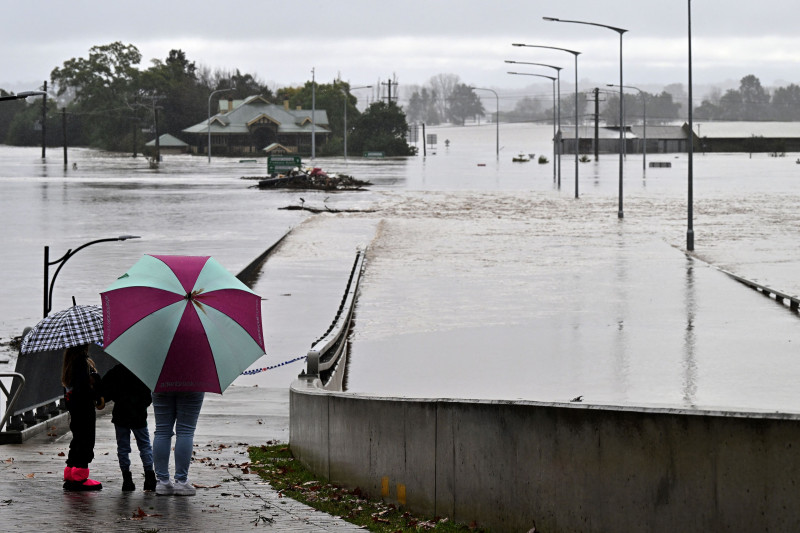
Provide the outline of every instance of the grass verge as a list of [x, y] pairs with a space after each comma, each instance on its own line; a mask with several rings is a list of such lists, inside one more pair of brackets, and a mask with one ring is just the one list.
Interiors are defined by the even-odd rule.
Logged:
[[357, 488], [352, 490], [322, 481], [294, 459], [288, 445], [270, 442], [265, 445], [249, 447], [249, 453], [251, 461], [250, 470], [258, 474], [283, 496], [291, 498], [331, 515], [338, 516], [351, 523], [361, 526], [370, 531], [384, 533], [429, 531], [445, 533], [468, 532], [488, 533], [487, 529], [479, 528], [474, 524], [469, 526], [455, 523], [447, 518], [423, 518], [412, 514], [404, 509], [371, 497]]

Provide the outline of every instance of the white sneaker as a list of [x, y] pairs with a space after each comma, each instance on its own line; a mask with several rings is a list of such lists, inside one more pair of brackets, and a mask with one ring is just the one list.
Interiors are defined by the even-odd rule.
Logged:
[[196, 490], [194, 486], [187, 480], [183, 482], [175, 480], [173, 484], [173, 490], [175, 495], [184, 496], [193, 496], [196, 494]]
[[157, 495], [171, 495], [175, 493], [175, 489], [172, 483], [168, 480], [166, 481], [158, 480], [155, 491]]

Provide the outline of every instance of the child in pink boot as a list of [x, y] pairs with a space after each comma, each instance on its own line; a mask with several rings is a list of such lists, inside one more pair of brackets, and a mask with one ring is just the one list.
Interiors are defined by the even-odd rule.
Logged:
[[99, 378], [94, 363], [88, 356], [88, 345], [81, 345], [65, 349], [62, 368], [62, 383], [66, 390], [65, 396], [66, 406], [70, 415], [70, 428], [72, 435], [64, 475], [64, 491], [96, 491], [102, 489], [102, 484], [89, 478], [89, 463], [94, 459], [95, 431], [95, 409], [103, 409], [105, 400], [99, 395], [100, 387]]

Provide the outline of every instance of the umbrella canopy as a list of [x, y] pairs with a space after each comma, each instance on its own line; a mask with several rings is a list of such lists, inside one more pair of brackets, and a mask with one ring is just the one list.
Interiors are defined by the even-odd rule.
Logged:
[[155, 392], [182, 391], [203, 391], [221, 393], [253, 362], [265, 354], [261, 318], [261, 298], [209, 256], [146, 255], [102, 293], [105, 351], [127, 367]]
[[103, 344], [103, 328], [102, 311], [99, 306], [91, 305], [76, 305], [70, 308], [60, 311], [46, 317], [36, 324], [24, 338], [21, 345], [21, 353], [24, 354], [62, 349], [87, 344]]

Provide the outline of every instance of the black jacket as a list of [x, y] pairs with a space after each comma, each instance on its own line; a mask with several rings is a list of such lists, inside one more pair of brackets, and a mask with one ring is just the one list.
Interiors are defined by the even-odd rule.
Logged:
[[112, 413], [112, 423], [131, 429], [138, 429], [147, 426], [147, 408], [152, 402], [151, 391], [144, 383], [122, 364], [118, 364], [105, 374], [102, 381], [105, 401], [114, 401]]

